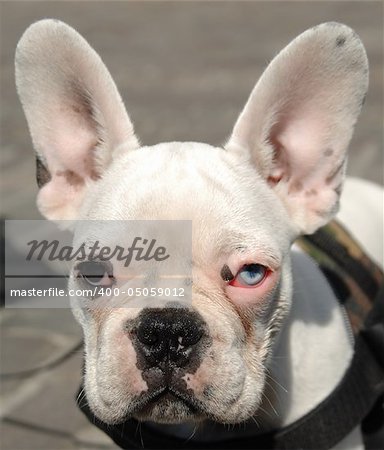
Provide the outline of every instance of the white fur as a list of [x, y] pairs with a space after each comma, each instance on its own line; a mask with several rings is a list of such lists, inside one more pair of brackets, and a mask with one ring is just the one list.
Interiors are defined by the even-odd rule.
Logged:
[[[16, 81], [36, 151], [52, 177], [40, 191], [38, 202], [41, 211], [50, 219], [132, 220], [193, 219], [193, 305], [208, 326], [212, 344], [196, 372], [183, 374], [182, 379], [210, 417], [220, 423], [235, 423], [245, 421], [254, 415], [261, 420], [265, 429], [290, 423], [309, 411], [329, 393], [341, 378], [352, 356], [352, 344], [343, 313], [319, 269], [304, 255], [289, 249], [297, 234], [315, 231], [336, 213], [345, 169], [346, 151], [367, 89], [368, 67], [364, 47], [354, 32], [344, 25], [333, 23], [320, 25], [301, 34], [272, 61], [257, 84], [237, 122], [225, 149], [198, 143], [166, 143], [140, 148], [113, 81], [99, 57], [77, 32], [61, 22], [47, 20], [31, 25], [18, 44], [16, 59]], [[138, 315], [136, 308], [115, 308], [98, 314], [80, 307], [80, 299], [72, 298], [74, 313], [84, 329], [86, 356], [85, 388], [90, 406], [97, 416], [109, 423], [119, 421], [148, 386], [136, 364], [135, 352], [123, 326]], [[381, 257], [376, 245], [382, 217], [374, 217], [376, 202], [382, 193], [378, 187], [354, 181], [347, 185], [345, 203], [340, 216], [377, 260]], [[245, 258], [272, 268], [268, 283], [251, 295], [224, 283], [219, 274], [223, 264], [238, 265]], [[161, 411], [154, 410], [149, 418], [157, 422], [180, 422], [193, 420], [188, 412], [175, 406]], [[341, 448], [361, 448], [361, 437], [357, 429], [340, 444]], [[356, 208], [356, 191], [364, 208], [373, 205], [366, 214]], [[210, 438], [209, 424], [206, 420], [202, 437]], [[206, 386], [215, 394], [208, 398], [203, 397]], [[80, 241], [87, 236], [77, 234]]]

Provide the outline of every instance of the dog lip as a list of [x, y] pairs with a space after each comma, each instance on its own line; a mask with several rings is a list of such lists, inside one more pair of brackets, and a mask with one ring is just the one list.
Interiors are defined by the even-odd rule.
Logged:
[[188, 406], [193, 413], [197, 413], [198, 412], [200, 408], [198, 406], [196, 401], [191, 397], [177, 391], [172, 388], [168, 388], [168, 393], [172, 395], [176, 398], [181, 401]]
[[194, 399], [189, 396], [182, 393], [169, 386], [163, 386], [138, 401], [135, 406], [134, 411], [131, 411], [131, 414], [134, 414], [145, 408], [154, 404], [160, 400], [164, 398], [176, 399], [182, 402], [189, 408], [192, 413], [197, 413], [201, 410]]

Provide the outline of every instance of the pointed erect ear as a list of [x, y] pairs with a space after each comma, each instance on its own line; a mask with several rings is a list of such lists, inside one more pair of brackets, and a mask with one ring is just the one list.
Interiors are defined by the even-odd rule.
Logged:
[[42, 20], [30, 26], [19, 41], [16, 52], [16, 82], [19, 95], [25, 112], [37, 157], [37, 176], [40, 189], [38, 200], [39, 210], [50, 219], [76, 219], [80, 207], [89, 185], [96, 182], [102, 175], [105, 169], [120, 152], [138, 147], [138, 142], [134, 134], [133, 127], [113, 80], [99, 56], [75, 30], [63, 23], [56, 20]]
[[226, 149], [241, 152], [248, 152], [260, 173], [275, 191], [285, 206], [296, 229], [301, 233], [311, 233], [328, 221], [337, 210], [340, 192], [345, 170], [346, 152], [358, 116], [366, 94], [368, 83], [368, 64], [365, 50], [358, 36], [347, 26], [336, 23], [326, 23], [308, 30], [299, 36], [277, 55], [267, 68], [253, 91], [233, 130]]

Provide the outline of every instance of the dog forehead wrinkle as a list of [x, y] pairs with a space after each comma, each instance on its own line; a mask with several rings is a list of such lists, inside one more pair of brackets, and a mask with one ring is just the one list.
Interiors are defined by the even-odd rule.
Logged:
[[282, 252], [278, 245], [278, 241], [274, 240], [272, 236], [264, 230], [259, 229], [255, 226], [251, 227], [247, 233], [237, 233], [235, 236], [234, 233], [223, 230], [218, 242], [215, 257], [219, 257], [223, 255], [238, 255], [240, 259], [244, 255], [249, 255], [250, 259], [254, 257], [255, 261], [248, 261], [249, 263], [254, 262], [258, 262], [263, 263], [272, 269], [277, 270], [281, 266], [282, 260]]
[[194, 143], [164, 143], [149, 147], [143, 147], [134, 152], [127, 153], [121, 162], [126, 166], [129, 171], [129, 165], [134, 165], [135, 171], [142, 167], [149, 174], [161, 176], [164, 172], [171, 173], [174, 179], [184, 179], [186, 175], [191, 176], [205, 173], [211, 180], [212, 176], [206, 170], [209, 165], [215, 163], [215, 170], [227, 170], [227, 176], [232, 172], [235, 159], [233, 155], [229, 155], [223, 149], [206, 144]]

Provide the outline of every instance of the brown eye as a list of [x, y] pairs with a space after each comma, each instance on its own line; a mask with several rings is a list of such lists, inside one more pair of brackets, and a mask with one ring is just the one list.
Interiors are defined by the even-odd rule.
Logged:
[[108, 287], [112, 285], [115, 280], [113, 274], [113, 269], [112, 265], [104, 262], [94, 261], [83, 261], [76, 265], [74, 272], [76, 278], [80, 278], [90, 285], [95, 286]]

